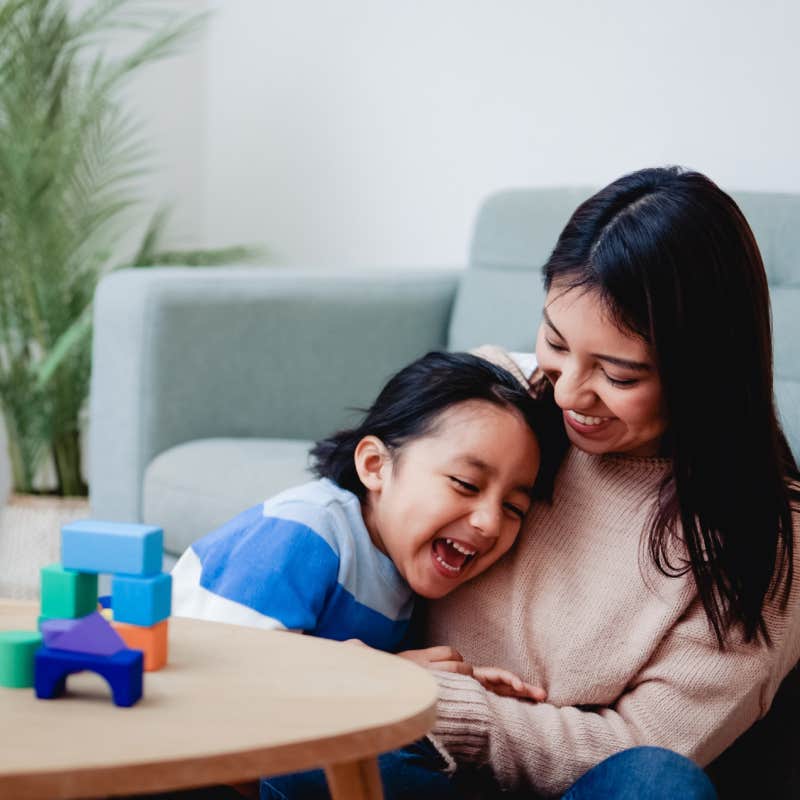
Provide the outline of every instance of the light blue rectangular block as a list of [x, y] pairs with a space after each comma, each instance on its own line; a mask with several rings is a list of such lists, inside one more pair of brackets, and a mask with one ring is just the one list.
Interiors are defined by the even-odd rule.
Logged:
[[163, 573], [152, 577], [137, 577], [125, 575], [114, 575], [112, 579], [112, 597], [111, 604], [114, 621], [148, 627], [154, 625], [170, 616], [172, 585], [171, 575]]
[[73, 522], [62, 527], [61, 549], [62, 563], [65, 568], [85, 572], [108, 573], [119, 573], [146, 576], [160, 573], [162, 566], [163, 532], [159, 527], [149, 525], [93, 520], [88, 519]]

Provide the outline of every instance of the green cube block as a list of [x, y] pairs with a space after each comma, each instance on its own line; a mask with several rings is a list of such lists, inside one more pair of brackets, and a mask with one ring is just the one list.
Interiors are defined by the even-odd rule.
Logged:
[[98, 579], [97, 574], [64, 569], [60, 564], [52, 564], [41, 568], [41, 613], [43, 617], [60, 618], [76, 618], [85, 616], [96, 610], [98, 598]]
[[0, 631], [0, 686], [11, 688], [28, 688], [34, 686], [34, 657], [36, 650], [42, 645], [42, 635], [36, 632], [12, 630], [10, 631]]

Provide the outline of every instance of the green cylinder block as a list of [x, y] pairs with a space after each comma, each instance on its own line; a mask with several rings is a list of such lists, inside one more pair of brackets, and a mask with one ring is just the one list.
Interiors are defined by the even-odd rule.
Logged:
[[42, 638], [41, 634], [31, 631], [9, 630], [11, 631], [0, 631], [0, 686], [11, 688], [27, 688], [34, 686], [34, 655], [36, 651], [42, 644]]

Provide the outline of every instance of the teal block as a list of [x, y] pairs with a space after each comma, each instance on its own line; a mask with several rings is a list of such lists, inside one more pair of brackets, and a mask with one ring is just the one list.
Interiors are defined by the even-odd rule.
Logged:
[[170, 616], [172, 583], [171, 575], [163, 573], [152, 577], [138, 577], [123, 575], [112, 576], [112, 605], [114, 621], [148, 627], [152, 626]]
[[61, 551], [63, 567], [87, 572], [102, 573], [122, 573], [141, 576], [156, 575], [162, 571], [163, 529], [149, 525], [90, 520], [75, 521], [62, 527]]
[[96, 610], [98, 595], [98, 580], [96, 574], [67, 569], [59, 564], [52, 564], [41, 568], [41, 616], [49, 618], [75, 618], [84, 616]]
[[0, 686], [11, 688], [28, 688], [34, 686], [34, 666], [35, 654], [42, 642], [42, 635], [36, 632], [28, 631], [12, 630], [8, 631], [0, 631]]

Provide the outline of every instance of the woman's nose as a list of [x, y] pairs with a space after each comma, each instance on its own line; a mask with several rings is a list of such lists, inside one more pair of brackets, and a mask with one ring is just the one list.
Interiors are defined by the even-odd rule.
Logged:
[[574, 367], [566, 367], [555, 375], [551, 375], [554, 391], [554, 398], [558, 406], [563, 409], [577, 409], [589, 407], [593, 401], [593, 393], [589, 385], [588, 375]]

